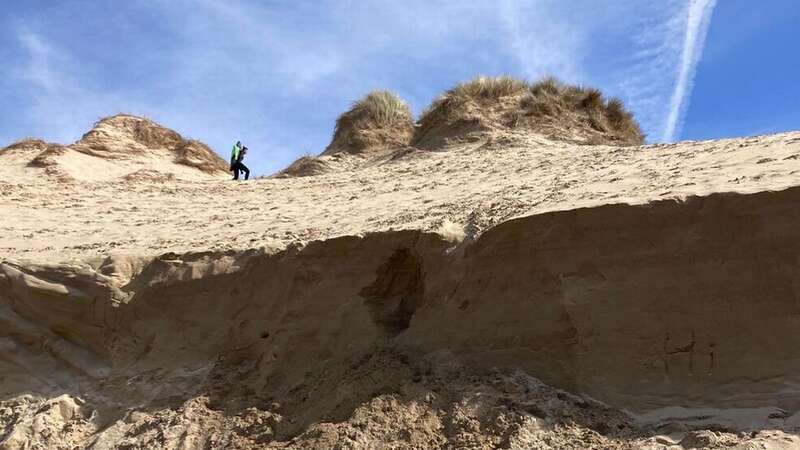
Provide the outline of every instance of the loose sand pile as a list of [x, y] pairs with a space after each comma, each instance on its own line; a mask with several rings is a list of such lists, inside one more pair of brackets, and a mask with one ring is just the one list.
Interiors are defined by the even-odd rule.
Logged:
[[354, 114], [338, 125], [334, 141], [322, 157], [301, 159], [279, 177], [234, 183], [223, 178], [228, 165], [204, 146], [144, 119], [121, 115], [102, 120], [77, 143], [65, 146], [27, 139], [0, 152], [0, 449], [223, 448], [632, 448], [655, 449], [708, 448], [800, 449], [800, 364], [796, 292], [800, 277], [800, 133], [664, 145], [635, 145], [642, 137], [622, 108], [587, 89], [579, 91], [550, 82], [531, 85], [498, 80], [475, 82], [445, 94], [412, 129], [404, 113], [377, 129]]

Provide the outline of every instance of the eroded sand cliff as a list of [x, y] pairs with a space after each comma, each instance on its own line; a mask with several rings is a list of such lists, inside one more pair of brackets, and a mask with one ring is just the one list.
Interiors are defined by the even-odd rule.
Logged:
[[329, 172], [302, 178], [270, 178], [235, 184], [191, 165], [166, 165], [174, 149], [148, 168], [144, 149], [134, 169], [107, 171], [102, 179], [55, 160], [45, 167], [30, 163], [42, 151], [2, 150], [0, 172], [0, 448], [731, 448], [798, 448], [800, 368], [798, 278], [800, 134], [634, 147], [578, 146], [512, 130], [494, 130], [469, 136], [435, 152], [404, 147], [338, 157]]

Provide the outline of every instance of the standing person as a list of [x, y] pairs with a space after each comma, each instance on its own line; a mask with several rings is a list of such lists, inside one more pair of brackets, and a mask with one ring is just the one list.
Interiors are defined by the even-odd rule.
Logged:
[[242, 145], [240, 141], [237, 141], [232, 150], [230, 162], [230, 166], [229, 170], [234, 173], [234, 180], [237, 180], [239, 175], [239, 170], [236, 166], [237, 161], [239, 161], [240, 153], [241, 155]]
[[245, 175], [245, 180], [248, 180], [250, 171], [242, 162], [243, 159], [247, 151], [247, 147], [241, 147], [241, 149], [236, 156], [235, 161], [232, 165], [232, 169], [234, 172], [234, 180], [238, 180], [239, 175], [239, 171], [243, 171]]

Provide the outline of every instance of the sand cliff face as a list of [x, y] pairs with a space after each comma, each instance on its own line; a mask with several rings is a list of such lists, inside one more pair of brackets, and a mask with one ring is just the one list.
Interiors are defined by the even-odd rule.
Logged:
[[521, 368], [549, 383], [639, 412], [669, 405], [728, 407], [778, 406], [791, 411], [800, 409], [800, 399], [792, 387], [800, 381], [795, 332], [800, 315], [796, 299], [798, 231], [791, 225], [800, 218], [800, 191], [792, 189], [774, 193], [716, 195], [682, 202], [664, 201], [644, 206], [613, 205], [521, 218], [496, 226], [474, 242], [456, 247], [437, 235], [412, 231], [389, 232], [321, 241], [272, 254], [258, 253], [166, 255], [148, 262], [109, 258], [99, 266], [28, 266], [7, 261], [0, 266], [3, 298], [9, 313], [31, 320], [64, 342], [64, 363], [94, 378], [139, 365], [159, 367], [209, 363], [227, 352], [237, 351], [248, 360], [260, 361], [259, 378], [269, 378], [274, 372], [307, 371], [315, 362], [352, 357], [384, 343], [425, 354], [447, 350], [479, 366]]
[[[176, 180], [159, 188], [130, 184], [130, 209], [113, 211], [109, 202], [119, 185], [95, 180], [79, 205], [45, 216], [37, 206], [39, 187], [7, 182], [3, 217], [38, 215], [38, 223], [4, 221], [0, 282], [0, 448], [421, 448], [753, 448], [797, 448], [800, 419], [797, 287], [800, 190], [796, 187], [798, 135], [791, 134], [761, 138], [624, 149], [561, 148], [543, 138], [504, 136], [435, 154], [404, 154], [371, 167], [306, 179], [261, 180], [248, 184]], [[69, 224], [87, 220], [95, 210], [108, 212], [96, 226], [124, 239], [90, 240]], [[27, 245], [23, 233], [46, 234], [54, 229], [66, 239]], [[241, 211], [210, 207], [229, 197], [232, 188], [241, 200]], [[158, 213], [168, 198], [181, 214]], [[76, 198], [61, 187], [47, 199]], [[135, 220], [154, 219], [153, 229]]]

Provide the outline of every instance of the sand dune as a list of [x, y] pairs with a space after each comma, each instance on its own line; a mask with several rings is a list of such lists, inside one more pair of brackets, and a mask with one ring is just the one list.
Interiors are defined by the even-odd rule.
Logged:
[[[228, 172], [228, 164], [209, 148], [198, 141], [186, 140], [177, 133], [143, 118], [121, 114], [100, 120], [97, 124], [78, 141], [69, 145], [47, 143], [37, 139], [22, 140], [3, 150], [3, 184], [42, 185], [52, 187], [50, 182], [109, 182], [120, 179], [135, 180], [139, 178], [152, 180], [152, 175], [157, 173], [166, 178], [174, 177], [185, 180], [198, 180], [219, 179]], [[138, 176], [143, 173], [149, 173], [150, 177]]]
[[394, 143], [319, 156], [323, 169], [235, 183], [227, 179], [226, 164], [205, 146], [142, 118], [117, 116], [102, 121], [74, 145], [60, 145], [28, 140], [0, 152], [0, 449], [45, 448], [744, 448], [800, 448], [800, 346], [796, 334], [800, 207], [800, 133], [700, 142], [638, 146], [580, 145], [533, 131], [498, 125], [439, 141], [435, 151]]

